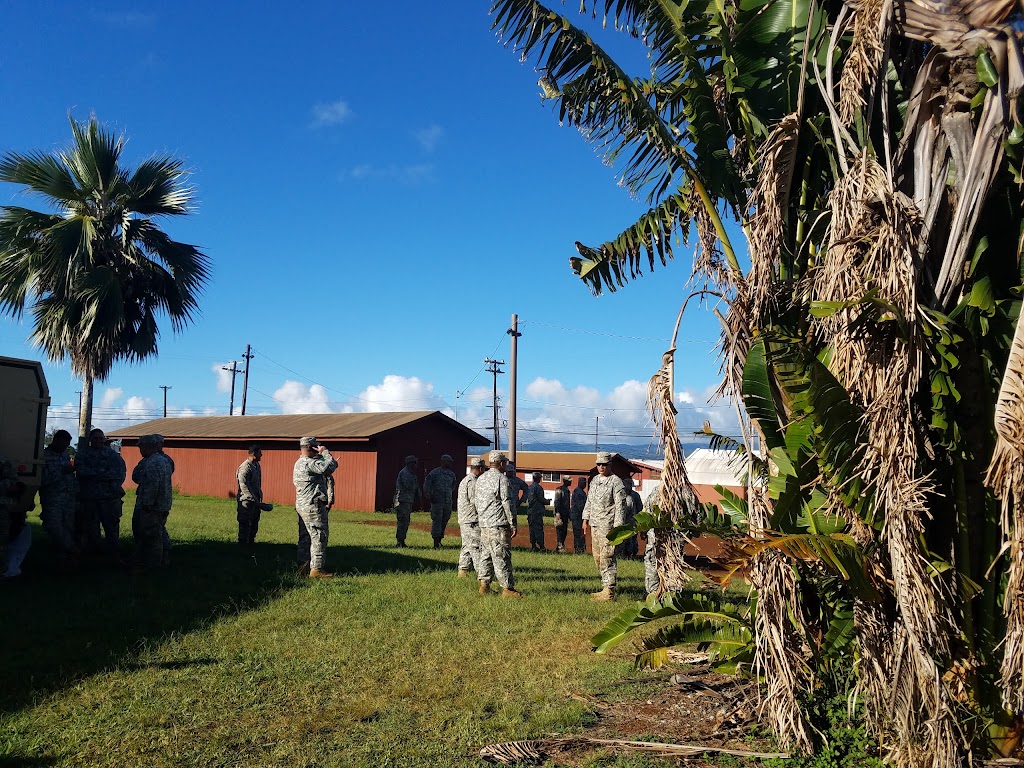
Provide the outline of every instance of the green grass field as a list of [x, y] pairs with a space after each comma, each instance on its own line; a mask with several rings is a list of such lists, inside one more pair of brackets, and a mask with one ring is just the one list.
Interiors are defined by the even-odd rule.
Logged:
[[[23, 577], [0, 586], [0, 614], [3, 618], [0, 664], [0, 766], [476, 766], [479, 747], [493, 742], [581, 731], [592, 718], [586, 706], [568, 697], [627, 675], [629, 662], [592, 655], [588, 638], [629, 600], [642, 598], [642, 562], [620, 562], [621, 599], [615, 605], [594, 603], [586, 595], [600, 586], [591, 556], [514, 552], [513, 561], [523, 601], [479, 597], [475, 579], [455, 579], [458, 539], [433, 551], [428, 532], [412, 529], [409, 549], [393, 550], [393, 527], [367, 523], [394, 519], [383, 515], [333, 512], [328, 566], [340, 574], [333, 582], [311, 583], [294, 575], [296, 527], [294, 509], [282, 506], [264, 515], [254, 558], [243, 556], [234, 543], [234, 502], [219, 499], [176, 498], [168, 526], [175, 544], [170, 567], [142, 577], [97, 566], [66, 573], [55, 566], [46, 536], [37, 528]], [[596, 758], [592, 765], [660, 765], [634, 758]], [[131, 498], [127, 498], [122, 527], [129, 548]], [[427, 515], [416, 515], [413, 524], [429, 522]]]

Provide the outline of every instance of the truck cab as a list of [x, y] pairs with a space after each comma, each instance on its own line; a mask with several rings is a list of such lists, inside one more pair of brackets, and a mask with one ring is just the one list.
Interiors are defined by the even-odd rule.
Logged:
[[19, 480], [26, 486], [24, 492], [19, 500], [26, 511], [33, 507], [35, 494], [40, 486], [44, 461], [43, 454], [47, 408], [50, 403], [49, 392], [41, 363], [37, 361], [0, 357], [0, 453], [13, 463]]

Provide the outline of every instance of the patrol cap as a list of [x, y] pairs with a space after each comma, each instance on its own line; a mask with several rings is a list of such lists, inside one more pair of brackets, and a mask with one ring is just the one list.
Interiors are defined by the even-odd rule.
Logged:
[[599, 452], [598, 451], [595, 464], [599, 465], [606, 464], [610, 464], [613, 455], [609, 452]]
[[488, 462], [491, 464], [496, 464], [507, 459], [503, 452], [497, 450], [493, 450], [488, 455]]
[[300, 438], [299, 443], [301, 447], [315, 447], [319, 445], [318, 441], [316, 437], [307, 436]]
[[418, 458], [414, 455], [408, 455], [405, 459], [406, 464], [410, 463], [414, 463], [418, 462]]
[[474, 457], [470, 462], [470, 466], [474, 468], [483, 467], [487, 465], [482, 457]]
[[441, 461], [446, 461], [453, 462], [454, 460], [450, 454], [445, 454], [441, 456]]
[[507, 472], [514, 472], [516, 468], [515, 463], [511, 461], [510, 460], [507, 464], [506, 469]]
[[164, 438], [162, 435], [154, 433], [141, 436], [138, 441], [139, 446], [146, 445], [162, 445], [164, 442]]
[[632, 488], [634, 486], [634, 482], [632, 478], [628, 478], [623, 478], [622, 480], [624, 485], [628, 490], [628, 488]]

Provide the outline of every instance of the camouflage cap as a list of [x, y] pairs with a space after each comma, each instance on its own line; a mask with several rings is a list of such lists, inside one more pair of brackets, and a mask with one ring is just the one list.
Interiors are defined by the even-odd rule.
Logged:
[[496, 450], [489, 452], [488, 459], [488, 463], [492, 464], [496, 464], [507, 459], [503, 452]]
[[441, 456], [441, 461], [445, 461], [452, 462], [454, 461], [451, 455], [449, 454], [445, 454]]
[[418, 458], [414, 455], [408, 455], [405, 459], [405, 463], [407, 464], [412, 463], [416, 463], [418, 462]]
[[597, 452], [596, 463], [597, 465], [610, 464], [613, 455], [609, 452], [602, 452]]
[[513, 472], [516, 470], [516, 466], [514, 462], [509, 460], [506, 467], [506, 471], [510, 471]]
[[147, 434], [139, 437], [138, 442], [138, 446], [149, 445], [162, 445], [164, 442], [164, 437], [159, 434]]
[[474, 457], [470, 462], [470, 466], [474, 468], [482, 467], [486, 466], [486, 463], [482, 457]]
[[315, 447], [319, 445], [318, 441], [316, 437], [307, 436], [300, 438], [299, 443], [301, 447]]

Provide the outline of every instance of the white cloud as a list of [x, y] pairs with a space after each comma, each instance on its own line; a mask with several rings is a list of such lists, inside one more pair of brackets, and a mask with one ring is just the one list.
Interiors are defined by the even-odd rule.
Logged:
[[111, 388], [106, 388], [100, 400], [100, 408], [107, 408], [111, 407], [123, 396], [123, 388], [113, 387]]
[[433, 152], [444, 135], [444, 129], [435, 123], [430, 125], [413, 133], [416, 140], [427, 153]]
[[232, 385], [232, 376], [229, 363], [214, 363], [211, 369], [217, 378], [216, 385], [217, 391], [223, 393], [230, 393]]
[[410, 378], [394, 374], [385, 376], [381, 384], [370, 385], [358, 395], [358, 399], [350, 404], [355, 411], [380, 412], [391, 411], [443, 410], [449, 407], [443, 398], [434, 394], [433, 384], [414, 376]]
[[312, 108], [312, 127], [319, 128], [338, 125], [346, 121], [351, 114], [351, 110], [348, 104], [343, 100], [337, 100], [333, 102], [315, 104]]
[[328, 413], [332, 412], [327, 391], [324, 387], [318, 384], [309, 385], [296, 381], [288, 380], [273, 393], [273, 397], [278, 404], [282, 413], [289, 414]]

